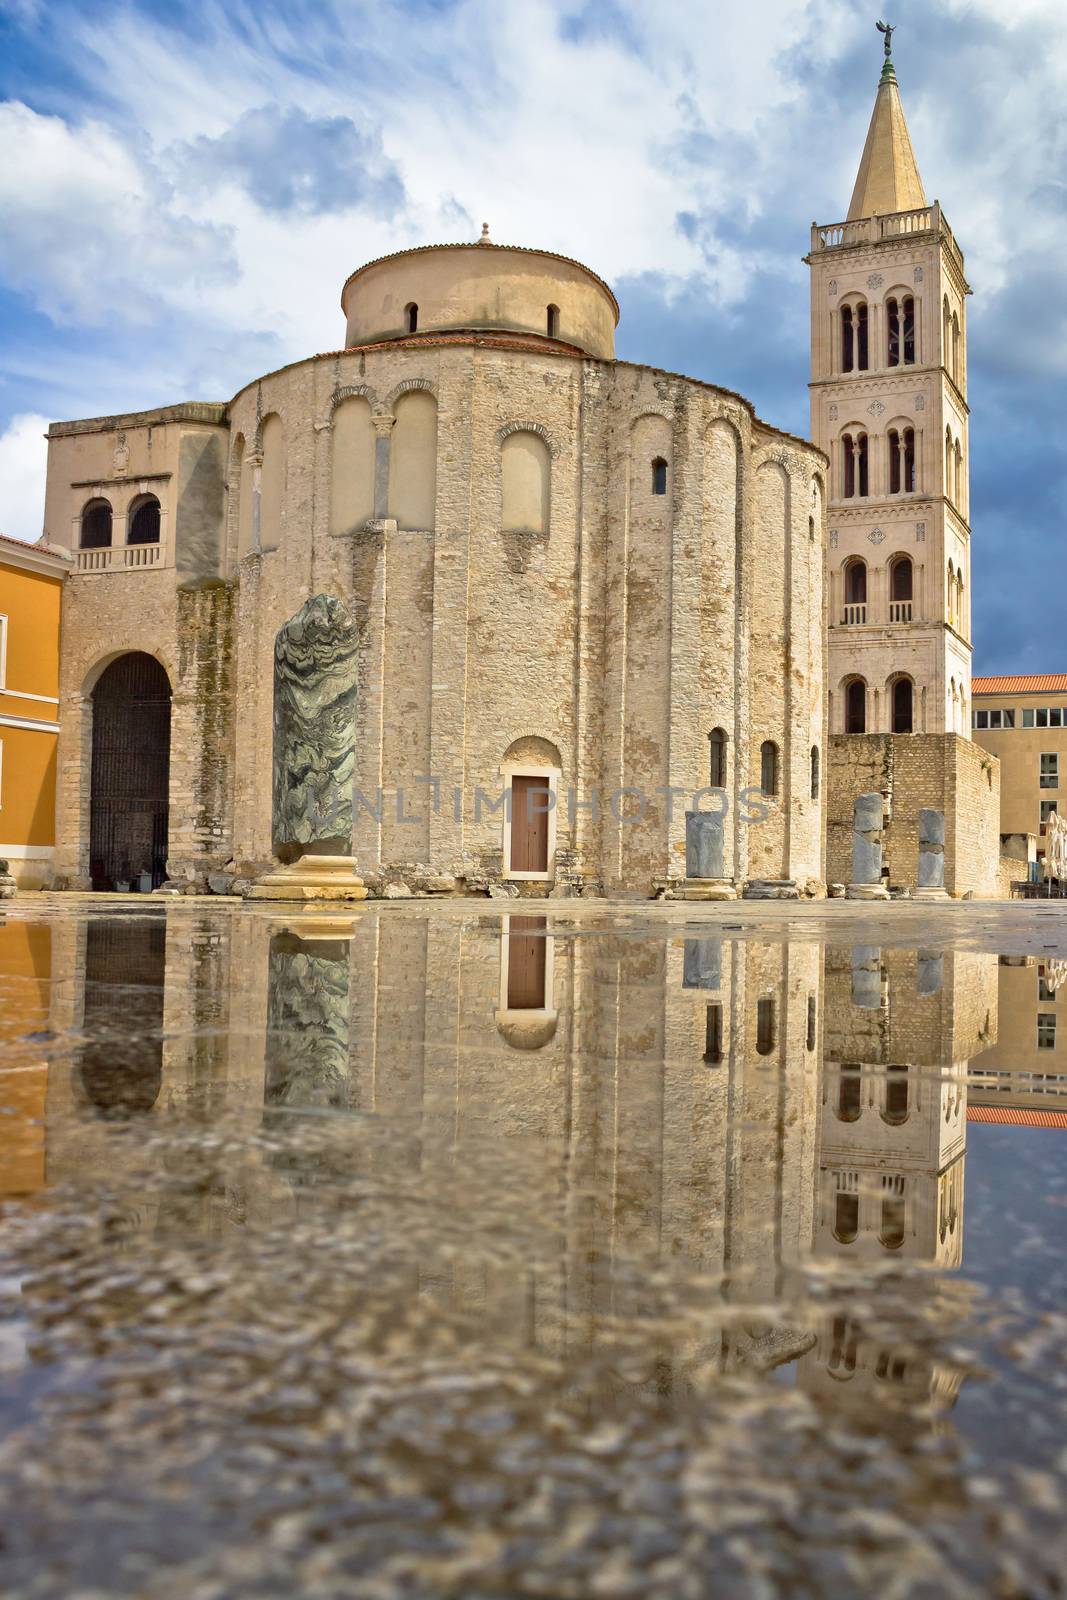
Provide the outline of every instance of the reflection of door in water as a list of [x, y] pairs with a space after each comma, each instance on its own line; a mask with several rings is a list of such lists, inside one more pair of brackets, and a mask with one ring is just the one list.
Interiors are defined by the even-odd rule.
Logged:
[[87, 930], [83, 1031], [87, 1039], [80, 1052], [81, 1082], [89, 1102], [105, 1117], [125, 1117], [150, 1110], [158, 1097], [162, 1079], [163, 1020], [166, 936], [166, 920], [126, 917], [90, 921]]
[[158, 661], [143, 652], [132, 652], [117, 659], [103, 672], [93, 693], [90, 872], [94, 889], [111, 890], [120, 882], [137, 886], [143, 873], [150, 876], [153, 889], [164, 880], [168, 837], [168, 801], [171, 691], [166, 673]]
[[550, 793], [548, 781], [544, 776], [516, 775], [511, 779], [512, 801], [510, 869], [514, 872], [548, 873], [548, 808]]
[[507, 1008], [511, 1010], [532, 1009], [544, 1009], [546, 1005], [546, 956], [547, 952], [546, 919], [542, 917], [510, 917], [508, 928]]

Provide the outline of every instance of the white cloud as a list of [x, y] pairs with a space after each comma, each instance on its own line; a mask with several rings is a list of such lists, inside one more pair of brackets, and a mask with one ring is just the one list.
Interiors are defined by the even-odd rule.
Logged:
[[39, 538], [43, 525], [45, 474], [47, 446], [44, 436], [48, 426], [48, 419], [38, 414], [24, 413], [13, 417], [0, 437], [0, 534], [32, 542]]

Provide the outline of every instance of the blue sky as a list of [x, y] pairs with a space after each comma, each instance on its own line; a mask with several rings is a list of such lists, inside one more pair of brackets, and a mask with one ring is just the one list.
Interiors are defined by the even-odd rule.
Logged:
[[[581, 258], [612, 281], [622, 306], [618, 354], [740, 389], [771, 423], [807, 433], [808, 289], [804, 255], [811, 220], [838, 221], [846, 211], [881, 64], [876, 7], [847, 0], [665, 0], [655, 7], [629, 0], [446, 0], [235, 4], [0, 1], [0, 530], [31, 538], [41, 531], [44, 423], [192, 398], [225, 399], [253, 375], [342, 341], [339, 285], [359, 262], [405, 245], [476, 237], [485, 218], [496, 241], [545, 246]], [[966, 254], [971, 287], [970, 360], [975, 671], [1063, 670], [1061, 564], [1067, 477], [1067, 117], [1067, 7], [1062, 0], [898, 0], [894, 57], [927, 196], [940, 199]]]

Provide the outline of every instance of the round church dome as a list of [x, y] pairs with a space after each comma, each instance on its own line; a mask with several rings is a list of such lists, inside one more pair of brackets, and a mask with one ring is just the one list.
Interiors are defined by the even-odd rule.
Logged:
[[569, 344], [598, 359], [614, 358], [614, 331], [620, 313], [617, 302], [607, 283], [578, 262], [551, 252], [493, 244], [486, 238], [478, 243], [435, 245], [398, 252], [366, 264], [351, 275], [342, 289], [341, 302], [347, 319], [346, 348], [390, 340], [464, 331], [500, 332], [539, 336]]

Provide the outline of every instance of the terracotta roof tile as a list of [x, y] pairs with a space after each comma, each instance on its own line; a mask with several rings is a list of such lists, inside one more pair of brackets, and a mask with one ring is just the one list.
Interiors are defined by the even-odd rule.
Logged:
[[971, 689], [972, 699], [982, 694], [1031, 693], [1058, 693], [1067, 692], [1067, 673], [1051, 674], [983, 676], [972, 677]]
[[1067, 1128], [1067, 1111], [1024, 1108], [997, 1105], [993, 1106], [969, 1104], [967, 1108], [967, 1122], [1038, 1127], [1052, 1127]]

